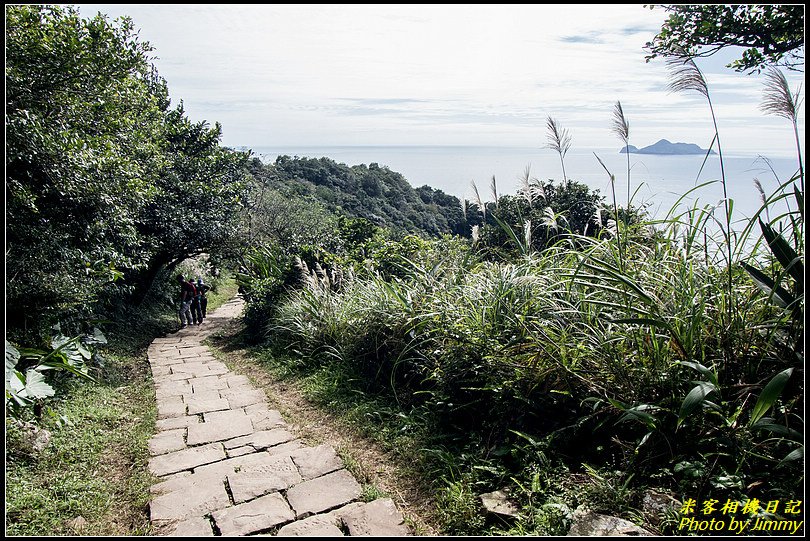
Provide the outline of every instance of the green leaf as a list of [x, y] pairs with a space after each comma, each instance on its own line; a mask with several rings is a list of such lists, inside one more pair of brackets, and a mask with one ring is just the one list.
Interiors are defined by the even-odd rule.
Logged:
[[615, 323], [630, 324], [645, 325], [649, 325], [659, 327], [668, 331], [672, 330], [670, 325], [666, 322], [662, 320], [658, 319], [648, 318], [622, 318], [620, 319], [613, 319], [612, 322]]
[[804, 274], [803, 265], [801, 259], [795, 251], [781, 235], [776, 233], [771, 226], [765, 223], [760, 218], [759, 223], [764, 235], [773, 254], [782, 265], [790, 274], [800, 287], [799, 291], [803, 291]]
[[526, 440], [534, 447], [538, 447], [541, 443], [535, 439], [527, 434], [524, 433], [519, 431], [514, 430], [510, 430], [510, 432], [511, 432], [522, 438]]
[[705, 366], [697, 362], [687, 361], [676, 361], [676, 364], [682, 365], [693, 369], [697, 371], [711, 382], [716, 388], [719, 384], [716, 373], [712, 370]]
[[625, 410], [625, 414], [617, 422], [617, 424], [628, 420], [635, 420], [640, 422], [647, 426], [649, 429], [654, 430], [657, 428], [657, 419], [651, 414], [646, 411], [646, 410], [650, 409], [654, 411], [657, 409], [653, 406], [643, 404]]
[[683, 401], [681, 406], [677, 423], [678, 428], [686, 418], [706, 401], [707, 397], [713, 393], [717, 392], [717, 387], [711, 383], [707, 382], [699, 382], [687, 395]]
[[45, 382], [45, 376], [34, 369], [30, 369], [26, 371], [25, 391], [28, 397], [36, 399], [49, 397], [54, 395], [55, 391], [50, 385]]
[[509, 237], [515, 244], [520, 251], [521, 255], [526, 255], [530, 247], [525, 245], [517, 235], [511, 226], [501, 220], [493, 214], [491, 216], [494, 218], [500, 227]]
[[768, 295], [772, 302], [781, 308], [786, 308], [794, 303], [796, 299], [785, 289], [781, 286], [775, 284], [773, 280], [766, 275], [761, 271], [743, 262], [742, 265], [752, 278], [757, 286]]
[[787, 462], [790, 462], [796, 460], [802, 460], [804, 457], [804, 446], [802, 445], [796, 449], [791, 452], [782, 459], [777, 466], [778, 467]]
[[107, 339], [100, 329], [94, 326], [92, 335], [88, 336], [84, 340], [86, 344], [99, 344], [103, 345], [108, 343]]
[[[34, 369], [28, 369], [24, 375], [20, 372], [15, 370], [13, 376], [8, 383], [12, 396], [16, 395], [18, 403], [22, 404], [23, 402], [31, 400], [49, 397], [54, 395], [54, 390], [50, 385], [46, 383], [44, 375]], [[19, 399], [24, 399], [21, 403]]]
[[20, 353], [7, 339], [5, 342], [5, 364], [6, 368], [5, 372], [6, 374], [5, 379], [7, 383], [18, 362], [20, 357]]
[[777, 435], [784, 436], [796, 441], [803, 441], [803, 435], [796, 430], [792, 429], [780, 424], [776, 424], [773, 418], [767, 417], [761, 419], [755, 423], [753, 423], [750, 427], [756, 430], [765, 430]]
[[788, 368], [775, 375], [765, 387], [762, 391], [753, 409], [749, 426], [751, 426], [762, 418], [772, 406], [781, 394], [786, 384], [792, 373], [793, 368]]

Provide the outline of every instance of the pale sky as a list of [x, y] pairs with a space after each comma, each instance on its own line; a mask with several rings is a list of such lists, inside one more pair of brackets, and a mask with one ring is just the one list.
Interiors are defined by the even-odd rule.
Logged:
[[[174, 104], [182, 99], [189, 117], [223, 125], [223, 145], [232, 146], [463, 145], [542, 147], [546, 142], [545, 118], [550, 115], [571, 132], [576, 147], [621, 148], [621, 143], [609, 129], [614, 105], [619, 99], [630, 124], [630, 143], [642, 148], [662, 138], [708, 146], [713, 134], [709, 109], [703, 95], [668, 93], [669, 72], [663, 58], [646, 63], [643, 46], [659, 31], [667, 13], [637, 5], [390, 6], [322, 5], [78, 5], [84, 17], [100, 11], [112, 17], [131, 16], [142, 40], [152, 43], [158, 72], [167, 80]], [[796, 150], [789, 121], [760, 113], [764, 76], [739, 74], [723, 66], [736, 56], [730, 54], [697, 61], [712, 93], [725, 152], [792, 155]], [[794, 90], [804, 81], [804, 73], [785, 72]], [[804, 133], [804, 107], [799, 130]]]

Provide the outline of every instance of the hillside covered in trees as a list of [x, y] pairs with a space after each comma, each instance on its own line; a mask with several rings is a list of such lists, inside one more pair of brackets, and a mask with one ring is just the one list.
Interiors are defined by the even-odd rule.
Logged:
[[251, 174], [271, 186], [304, 197], [314, 197], [332, 211], [366, 219], [376, 225], [394, 230], [435, 236], [443, 234], [469, 235], [469, 228], [458, 198], [427, 186], [415, 188], [400, 174], [376, 163], [349, 166], [325, 157], [317, 159], [281, 156], [271, 165], [263, 165], [255, 158], [251, 164]]

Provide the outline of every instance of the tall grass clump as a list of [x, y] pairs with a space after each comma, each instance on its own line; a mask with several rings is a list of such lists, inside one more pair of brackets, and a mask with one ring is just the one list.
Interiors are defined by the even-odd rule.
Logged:
[[[528, 170], [517, 198], [497, 193], [480, 238], [472, 243], [458, 238], [395, 244], [345, 270], [348, 277], [336, 288], [327, 271], [302, 269], [298, 287], [284, 292], [266, 323], [267, 334], [305, 370], [332, 369], [341, 374], [340, 382], [358, 396], [385, 397], [392, 415], [429, 428], [429, 436], [417, 443], [424, 475], [436, 486], [448, 533], [493, 532], [563, 534], [574, 509], [583, 504], [597, 511], [637, 518], [645, 492], [654, 489], [680, 500], [745, 502], [800, 499], [803, 482], [804, 237], [802, 172], [781, 181], [776, 193], [765, 195], [760, 211], [736, 233], [732, 228], [732, 202], [724, 188], [723, 206], [687, 201], [710, 181], [685, 193], [663, 218], [620, 227], [619, 205], [613, 192], [614, 231], [602, 224], [601, 204], [586, 210], [597, 217], [597, 225], [575, 215], [576, 203], [556, 212], [548, 203], [559, 188], [533, 180]], [[481, 520], [474, 495], [505, 487], [522, 513], [510, 527]], [[680, 59], [674, 90], [695, 89], [708, 98], [708, 88], [693, 61]], [[618, 103], [613, 121], [627, 147], [630, 128]], [[571, 139], [554, 124], [561, 160]], [[671, 534], [666, 522], [651, 522], [647, 526]], [[788, 211], [777, 211], [777, 204], [788, 203]], [[765, 509], [749, 504], [763, 518]], [[478, 210], [487, 211], [478, 193]], [[577, 187], [563, 174], [567, 188]]]

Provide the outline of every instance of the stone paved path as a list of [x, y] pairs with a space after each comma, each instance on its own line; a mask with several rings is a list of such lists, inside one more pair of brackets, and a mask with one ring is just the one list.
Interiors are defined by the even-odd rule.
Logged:
[[360, 502], [361, 486], [346, 469], [330, 445], [306, 446], [291, 433], [278, 411], [269, 409], [264, 392], [252, 386], [246, 376], [233, 373], [201, 343], [205, 338], [242, 312], [243, 302], [236, 298], [210, 314], [202, 325], [187, 327], [168, 337], [155, 339], [148, 349], [148, 356], [154, 378], [158, 411], [157, 433], [150, 441], [150, 471], [162, 480], [152, 487], [151, 520], [155, 530], [164, 534], [194, 536], [269, 534], [292, 536], [409, 535], [409, 530], [391, 499], [385, 498], [366, 503]]

